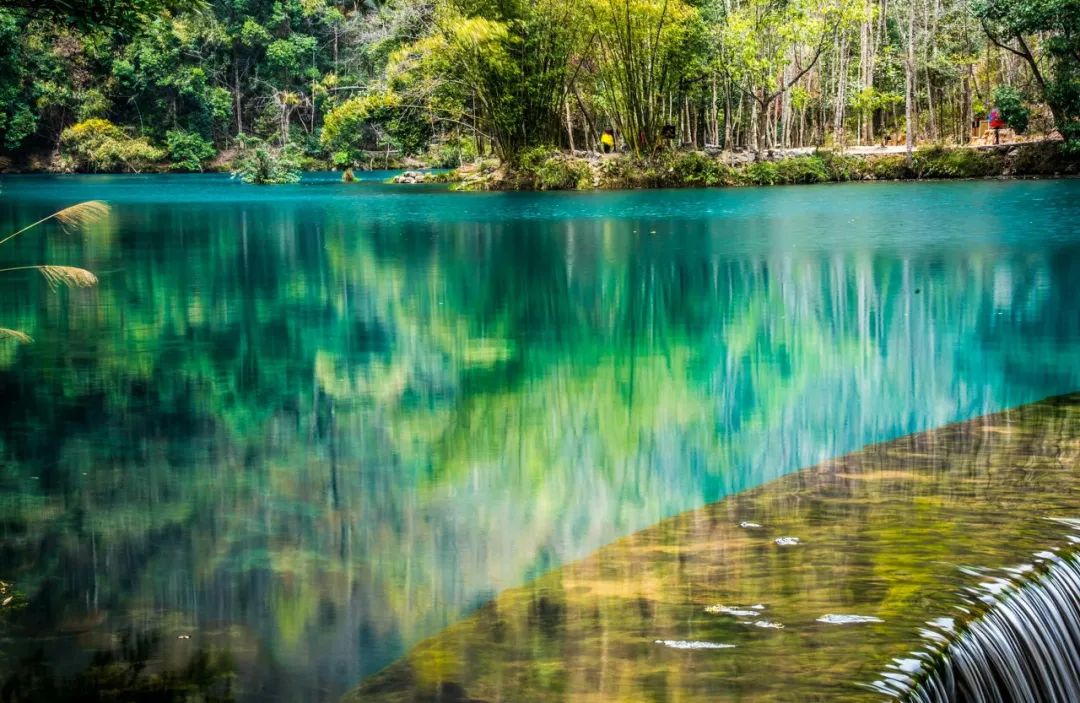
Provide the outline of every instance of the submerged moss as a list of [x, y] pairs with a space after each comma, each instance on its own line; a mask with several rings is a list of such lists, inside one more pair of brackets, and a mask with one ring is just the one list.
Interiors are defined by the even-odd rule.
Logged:
[[971, 567], [1007, 567], [1041, 549], [1066, 542], [1067, 527], [1045, 518], [1075, 516], [1080, 475], [1080, 393], [875, 445], [680, 516], [608, 545], [587, 558], [554, 571], [523, 587], [508, 590], [466, 619], [418, 645], [407, 656], [351, 692], [347, 700], [382, 701], [466, 700], [532, 702], [569, 701], [878, 700], [881, 695], [866, 687], [891, 658], [901, 656], [921, 643], [920, 628], [931, 617], [955, 614], [962, 589], [979, 581]]

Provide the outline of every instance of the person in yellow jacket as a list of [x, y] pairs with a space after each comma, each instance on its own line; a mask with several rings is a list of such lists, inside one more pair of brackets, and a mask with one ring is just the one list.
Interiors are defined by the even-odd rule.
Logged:
[[605, 129], [600, 139], [602, 149], [603, 153], [612, 153], [615, 149], [615, 138], [612, 130], [610, 129]]

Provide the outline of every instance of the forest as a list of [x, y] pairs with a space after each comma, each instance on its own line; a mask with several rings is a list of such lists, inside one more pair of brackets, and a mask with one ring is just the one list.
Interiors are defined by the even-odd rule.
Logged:
[[74, 4], [56, 0], [0, 0], [0, 169], [60, 171], [220, 170], [238, 167], [287, 175], [303, 169], [365, 167], [407, 162], [450, 168], [482, 156], [513, 164], [535, 149], [596, 150], [605, 129], [616, 135], [618, 149], [647, 157], [668, 148], [761, 151], [796, 147], [843, 148], [855, 145], [957, 145], [969, 142], [973, 126], [995, 107], [1013, 132], [1061, 137], [1069, 147], [1080, 146], [1080, 0], [466, 0], [91, 0]]

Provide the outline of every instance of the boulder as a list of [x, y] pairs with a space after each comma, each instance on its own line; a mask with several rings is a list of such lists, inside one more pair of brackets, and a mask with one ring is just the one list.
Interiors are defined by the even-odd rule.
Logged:
[[398, 184], [417, 184], [424, 183], [426, 179], [426, 175], [424, 173], [416, 171], [406, 171], [393, 178], [393, 183]]

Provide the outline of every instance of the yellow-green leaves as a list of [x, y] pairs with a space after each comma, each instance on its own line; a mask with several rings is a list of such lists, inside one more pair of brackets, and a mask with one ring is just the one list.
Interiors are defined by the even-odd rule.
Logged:
[[[0, 245], [50, 220], [55, 220], [67, 227], [83, 227], [100, 222], [110, 214], [110, 207], [102, 201], [86, 201], [65, 208], [32, 223], [0, 240]], [[23, 271], [36, 271], [42, 275], [51, 287], [91, 287], [99, 281], [91, 271], [77, 267], [58, 265], [24, 265], [0, 269], [0, 273]], [[0, 340], [12, 339], [22, 343], [29, 343], [33, 340], [24, 332], [7, 328], [0, 328]]]
[[60, 140], [62, 156], [66, 159], [64, 165], [74, 170], [107, 171], [119, 170], [137, 172], [164, 157], [164, 153], [150, 144], [146, 137], [132, 137], [118, 126], [105, 119], [93, 118], [76, 124], [64, 130]]
[[0, 340], [6, 340], [10, 339], [22, 343], [30, 343], [33, 341], [31, 337], [23, 332], [16, 330], [0, 327]]

